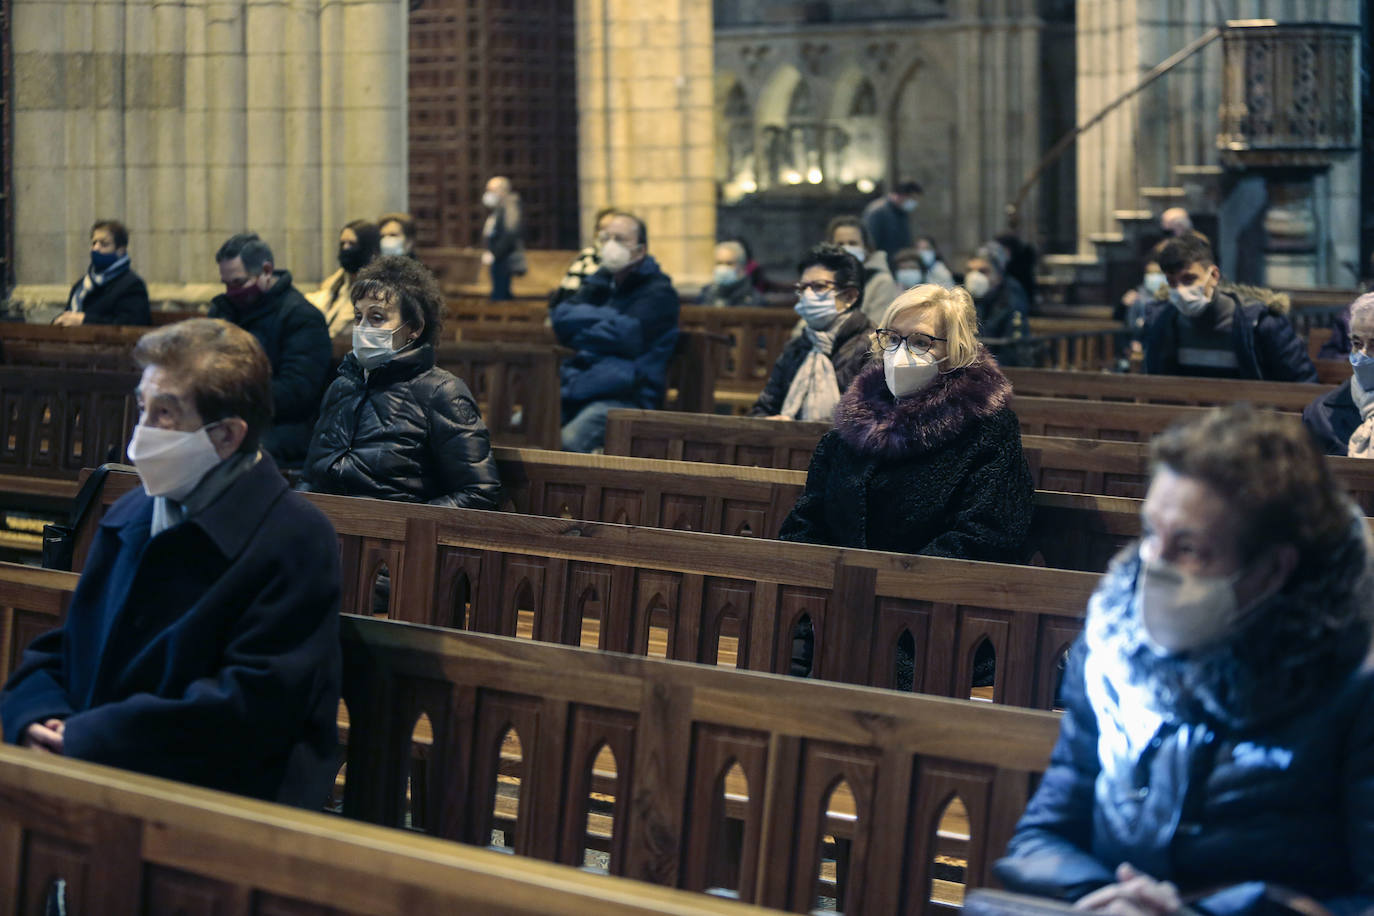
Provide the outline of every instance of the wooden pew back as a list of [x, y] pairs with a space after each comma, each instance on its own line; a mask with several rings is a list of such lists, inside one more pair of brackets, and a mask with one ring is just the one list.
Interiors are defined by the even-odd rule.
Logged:
[[1246, 402], [1262, 408], [1299, 413], [1311, 402], [1330, 390], [1328, 386], [1300, 383], [1253, 381], [1233, 379], [1210, 379], [1203, 382], [1195, 378], [1111, 373], [1069, 372], [1054, 370], [1008, 367], [1003, 370], [1012, 384], [1018, 398], [1025, 396], [1065, 399], [1079, 399], [1109, 402], [1124, 401], [1137, 403], [1209, 406]]
[[739, 914], [771, 912], [742, 904], [506, 856], [421, 836], [214, 792], [172, 782], [7, 746], [0, 750], [0, 910], [5, 913], [99, 913], [114, 916], [229, 913], [262, 916], [410, 916], [441, 913], [558, 914]]

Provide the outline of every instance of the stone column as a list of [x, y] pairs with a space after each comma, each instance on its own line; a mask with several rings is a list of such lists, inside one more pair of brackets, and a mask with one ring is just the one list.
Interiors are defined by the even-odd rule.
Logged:
[[637, 213], [648, 226], [650, 251], [681, 289], [703, 283], [710, 272], [715, 229], [712, 5], [706, 0], [673, 0], [649, 5], [638, 0], [577, 0], [580, 207], [585, 231], [597, 209], [611, 204]]
[[251, 227], [272, 244], [279, 260], [307, 288], [332, 267], [337, 232], [345, 221], [406, 207], [406, 0], [184, 0], [174, 3], [145, 0], [13, 0], [14, 153], [16, 280], [24, 286], [49, 284], [48, 297], [60, 295], [86, 264], [90, 222], [99, 217], [120, 218], [130, 226], [133, 265], [155, 288], [153, 297], [202, 297], [217, 279], [212, 255], [224, 237]]

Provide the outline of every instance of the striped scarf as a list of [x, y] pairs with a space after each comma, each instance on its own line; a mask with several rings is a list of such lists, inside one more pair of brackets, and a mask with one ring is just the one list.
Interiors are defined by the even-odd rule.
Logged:
[[79, 312], [83, 311], [83, 303], [90, 292], [123, 274], [129, 269], [130, 263], [129, 256], [126, 254], [117, 259], [104, 272], [96, 273], [93, 267], [88, 269], [87, 273], [83, 276], [82, 282], [72, 295], [69, 304], [69, 311]]

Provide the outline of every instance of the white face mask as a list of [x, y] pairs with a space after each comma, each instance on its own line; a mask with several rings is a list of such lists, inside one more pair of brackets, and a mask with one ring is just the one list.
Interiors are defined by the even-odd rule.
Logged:
[[794, 309], [812, 330], [823, 331], [831, 325], [839, 312], [836, 296], [833, 291], [822, 295], [808, 290], [799, 297]]
[[616, 239], [610, 239], [601, 245], [600, 256], [602, 265], [613, 273], [617, 273], [630, 265], [633, 256], [631, 248]]
[[973, 298], [980, 299], [987, 295], [990, 290], [991, 286], [988, 276], [980, 271], [969, 271], [965, 277], [964, 286]]
[[493, 209], [497, 207], [500, 202], [500, 197], [495, 191], [485, 191], [482, 197], [482, 204], [489, 209]]
[[394, 236], [381, 237], [380, 244], [380, 253], [385, 256], [403, 256], [406, 252], [406, 245], [404, 237]]
[[1137, 588], [1137, 600], [1144, 632], [1152, 648], [1160, 655], [1175, 654], [1205, 647], [1215, 642], [1225, 634], [1239, 617], [1234, 587], [1244, 570], [1228, 576], [1205, 576], [1181, 571], [1175, 565], [1163, 561], [1142, 559]]
[[914, 212], [919, 207], [919, 201], [914, 198], [907, 198], [902, 204], [902, 209], [908, 213]]
[[906, 289], [921, 283], [924, 278], [924, 273], [918, 268], [902, 268], [896, 271], [896, 280], [899, 286]]
[[867, 255], [866, 249], [861, 246], [849, 245], [842, 246], [843, 250], [850, 254], [858, 260], [861, 265], [865, 262]]
[[1200, 315], [1208, 306], [1211, 298], [1207, 295], [1204, 281], [1190, 286], [1182, 287], [1176, 287], [1170, 290], [1169, 297], [1172, 304], [1183, 314], [1191, 318]]
[[884, 351], [883, 355], [885, 380], [889, 389], [895, 398], [907, 397], [928, 387], [938, 374], [938, 361], [929, 353], [919, 354], [913, 353], [903, 344], [894, 351]]
[[218, 465], [221, 459], [208, 435], [208, 429], [217, 424], [210, 424], [192, 432], [137, 425], [127, 448], [128, 457], [133, 462], [146, 492], [151, 496], [161, 496], [179, 502], [189, 494], [208, 472]]
[[714, 270], [713, 279], [716, 284], [722, 286], [729, 286], [739, 281], [742, 277], [742, 272], [736, 268], [724, 265], [717, 265]]
[[1166, 285], [1166, 278], [1164, 274], [1160, 272], [1151, 272], [1144, 275], [1143, 284], [1148, 293], [1152, 296], [1156, 294], [1158, 290]]
[[370, 371], [378, 368], [390, 361], [399, 350], [395, 345], [395, 335], [404, 327], [395, 329], [371, 328], [355, 325], [353, 329], [353, 352], [360, 366], [365, 370]]
[[925, 267], [930, 268], [936, 262], [936, 252], [931, 249], [923, 249], [918, 252], [918, 256]]

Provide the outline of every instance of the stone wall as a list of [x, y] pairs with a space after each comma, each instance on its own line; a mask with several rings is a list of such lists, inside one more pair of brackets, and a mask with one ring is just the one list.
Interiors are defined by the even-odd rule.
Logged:
[[100, 0], [12, 0], [15, 269], [18, 284], [70, 283], [87, 262], [89, 225], [98, 217], [119, 217], [130, 227], [134, 267], [150, 282], [193, 284], [217, 277], [213, 254], [224, 237], [248, 227], [258, 231], [273, 247], [279, 261], [305, 286], [332, 270], [338, 229], [348, 221], [406, 205], [406, 0]]

